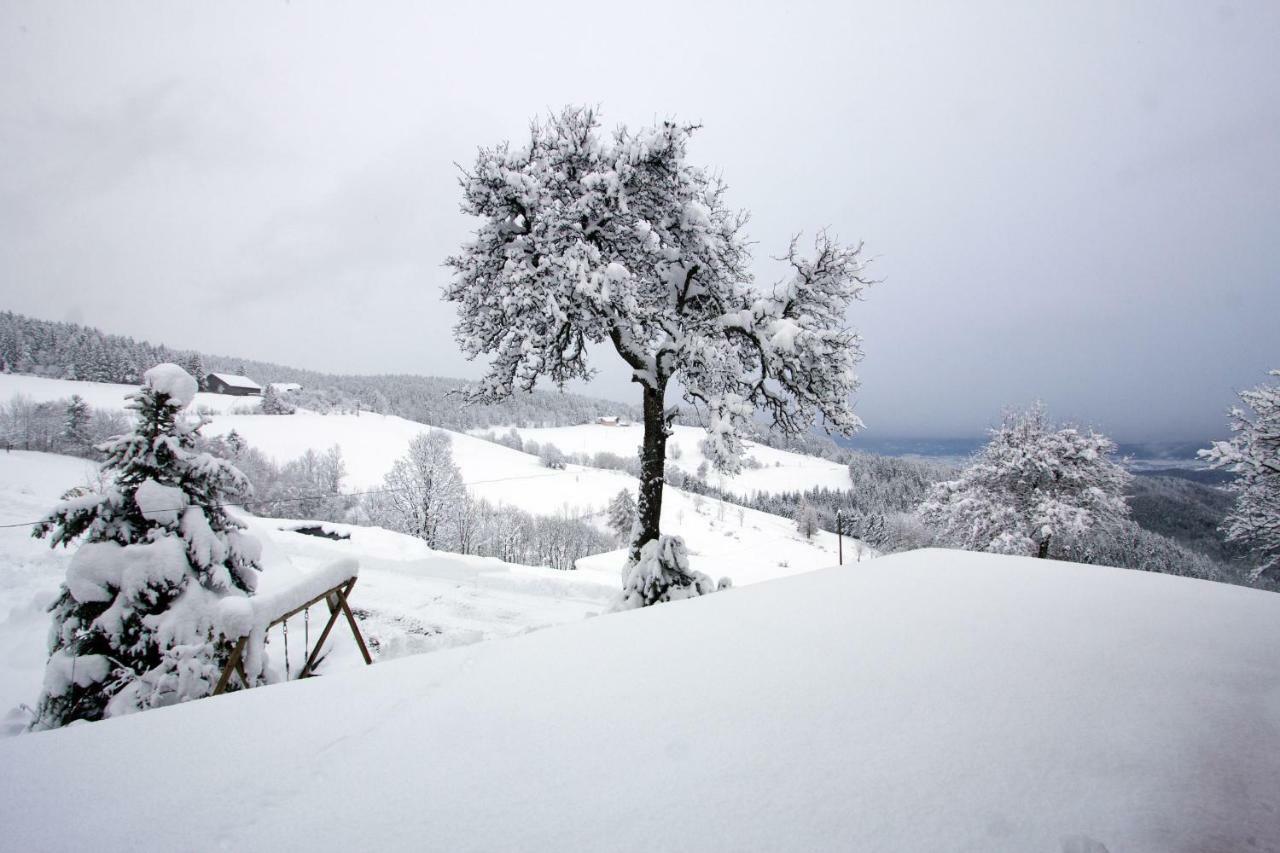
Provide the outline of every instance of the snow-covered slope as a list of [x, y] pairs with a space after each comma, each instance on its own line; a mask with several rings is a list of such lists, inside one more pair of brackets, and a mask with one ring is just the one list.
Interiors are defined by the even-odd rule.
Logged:
[[[418, 539], [380, 529], [326, 524], [327, 529], [350, 535], [350, 539], [337, 541], [292, 532], [295, 522], [247, 517], [250, 529], [263, 543], [264, 589], [301, 578], [338, 559], [350, 557], [361, 562], [360, 578], [351, 599], [377, 657], [382, 659], [512, 635], [558, 623], [578, 620], [607, 608], [618, 589], [615, 579], [508, 564], [495, 560], [434, 552]], [[32, 703], [37, 699], [46, 659], [50, 617], [46, 610], [63, 579], [73, 550], [50, 549], [45, 541], [32, 539], [28, 525], [0, 529], [0, 717], [20, 703]], [[0, 524], [33, 521], [42, 517], [67, 488], [92, 481], [97, 466], [77, 458], [16, 451], [0, 454]], [[347, 632], [340, 624], [321, 672], [331, 673], [363, 664]], [[295, 672], [300, 666], [306, 625], [301, 615], [290, 621], [293, 642], [289, 650]], [[283, 633], [274, 629], [268, 651], [280, 670], [283, 666]], [[7, 727], [17, 726], [30, 718], [17, 713]]]
[[1280, 846], [1280, 662], [1280, 596], [1178, 577], [992, 555], [921, 551], [374, 667], [0, 743], [0, 824], [12, 849], [297, 849], [305, 826], [310, 849], [1150, 851], [1275, 850]]
[[[727, 576], [740, 585], [824, 567], [836, 562], [837, 544], [835, 535], [821, 531], [811, 542], [801, 539], [790, 520], [696, 496], [669, 487], [665, 490], [662, 522], [665, 530], [684, 536], [691, 550], [691, 566], [717, 578]], [[495, 503], [505, 503], [535, 514], [581, 516], [595, 512], [594, 521], [603, 523], [603, 511], [621, 488], [637, 493], [636, 479], [622, 472], [571, 465], [562, 471], [545, 468], [537, 457], [465, 434], [451, 433], [454, 457], [472, 494]], [[290, 416], [231, 415], [215, 417], [204, 431], [208, 435], [226, 434], [234, 429], [255, 447], [281, 462], [298, 457], [309, 448], [320, 452], [335, 444], [341, 447], [348, 471], [347, 490], [378, 489], [387, 470], [406, 451], [411, 438], [431, 427], [394, 416], [297, 414]], [[618, 551], [583, 559], [578, 568], [596, 573], [601, 582], [617, 583], [625, 555]], [[874, 555], [858, 543], [845, 539], [846, 560]]]
[[[846, 489], [851, 486], [847, 467], [833, 461], [772, 448], [749, 442], [746, 458], [754, 461], [760, 467], [746, 467], [734, 477], [722, 477], [713, 470], [706, 476], [712, 484], [738, 495], [749, 495], [755, 492], [770, 494], [819, 488]], [[643, 427], [638, 424], [623, 426], [589, 424], [568, 427], [516, 429], [523, 440], [553, 445], [566, 453], [610, 453], [629, 459], [635, 458], [643, 437]], [[697, 473], [705, 458], [700, 449], [706, 431], [695, 427], [677, 425], [668, 441], [668, 463], [690, 474]]]
[[[662, 520], [664, 531], [684, 536], [691, 550], [691, 565], [698, 570], [742, 584], [818, 569], [836, 562], [836, 536], [822, 531], [809, 542], [798, 537], [791, 520], [698, 497], [667, 487]], [[412, 438], [432, 427], [398, 417], [378, 414], [334, 415], [301, 412], [288, 416], [216, 414], [202, 432], [210, 437], [237, 431], [251, 445], [282, 464], [303, 455], [308, 449], [323, 452], [336, 444], [341, 448], [347, 473], [343, 489], [354, 493], [379, 488], [395, 460], [404, 455]], [[454, 455], [470, 494], [540, 515], [586, 516], [603, 526], [603, 511], [621, 488], [637, 492], [636, 479], [622, 472], [575, 466], [562, 470], [547, 469], [537, 457], [468, 435], [451, 431]], [[848, 487], [848, 475], [844, 467], [828, 461], [758, 446], [751, 452], [770, 467], [744, 471], [741, 482], [761, 491], [806, 489], [816, 485]], [[94, 407], [120, 407], [134, 387], [0, 375], [0, 400], [7, 392], [5, 382], [38, 399], [60, 399], [87, 385], [83, 396]], [[634, 454], [628, 427], [583, 426], [556, 430], [524, 431], [536, 441], [566, 435], [590, 437], [588, 445], [568, 443], [561, 450]], [[617, 584], [623, 553], [611, 552], [582, 560], [578, 568], [595, 573], [596, 581]], [[681, 446], [681, 465], [695, 471], [702, 458], [697, 451], [700, 430], [680, 427], [675, 442]], [[846, 561], [870, 556], [874, 553], [846, 539]], [[206, 397], [235, 402], [220, 411], [246, 405], [246, 398], [198, 394], [194, 406], [200, 406]]]
[[[125, 396], [137, 392], [138, 386], [56, 379], [24, 375], [0, 373], [0, 402], [5, 402], [18, 394], [38, 402], [47, 402], [68, 398], [74, 394], [78, 395], [94, 408], [109, 409], [122, 409], [126, 402]], [[260, 404], [260, 398], [208, 393], [202, 392], [196, 394], [190, 410], [220, 413], [256, 409]]]

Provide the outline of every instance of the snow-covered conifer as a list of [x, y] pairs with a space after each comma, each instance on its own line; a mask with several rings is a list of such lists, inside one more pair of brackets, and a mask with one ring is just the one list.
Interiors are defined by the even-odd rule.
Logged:
[[63, 501], [32, 532], [64, 546], [83, 536], [56, 601], [43, 691], [33, 727], [50, 728], [183, 701], [210, 694], [230, 651], [230, 643], [218, 630], [219, 603], [228, 596], [248, 596], [257, 584], [260, 546], [224, 508], [225, 501], [248, 491], [246, 478], [231, 464], [193, 448], [200, 424], [185, 423], [182, 412], [196, 392], [196, 381], [175, 364], [161, 364], [145, 372], [145, 385], [129, 399], [138, 420], [134, 431], [99, 445], [106, 457], [102, 471], [112, 479], [104, 491]]
[[1111, 525], [1127, 518], [1128, 508], [1123, 495], [1131, 476], [1110, 458], [1117, 448], [1105, 435], [1072, 427], [1054, 428], [1043, 405], [1038, 403], [1027, 410], [1006, 413], [1002, 425], [991, 432], [991, 440], [957, 479], [936, 484], [918, 510], [922, 519], [937, 528], [944, 540], [964, 549], [1047, 557], [1053, 537]]
[[615, 610], [635, 609], [658, 603], [696, 597], [729, 586], [729, 579], [722, 579], [719, 586], [707, 575], [689, 568], [687, 549], [682, 537], [665, 535], [642, 546], [640, 560], [629, 562], [624, 570], [623, 593], [613, 606]]
[[[1226, 468], [1238, 475], [1233, 487], [1237, 493], [1236, 504], [1226, 520], [1223, 528], [1228, 540], [1248, 545], [1260, 561], [1254, 576], [1280, 577], [1280, 384], [1266, 384], [1241, 392], [1239, 396], [1250, 411], [1236, 407], [1229, 412], [1233, 437], [1228, 441], [1215, 442], [1211, 448], [1200, 453], [1216, 467]], [[1269, 375], [1280, 378], [1280, 370], [1272, 370]]]
[[91, 436], [90, 425], [92, 415], [88, 404], [78, 395], [72, 395], [65, 410], [65, 418], [61, 437], [64, 448], [72, 453], [79, 454], [85, 453], [89, 448], [92, 440]]
[[860, 338], [847, 328], [846, 310], [868, 284], [859, 246], [844, 246], [820, 231], [811, 257], [803, 255], [795, 238], [784, 255], [788, 275], [765, 289], [752, 287], [744, 214], [726, 206], [725, 186], [714, 174], [687, 161], [686, 148], [696, 127], [667, 121], [635, 132], [622, 127], [605, 138], [593, 109], [569, 108], [532, 127], [528, 144], [483, 149], [462, 180], [464, 211], [482, 220], [475, 236], [449, 262], [455, 274], [443, 295], [459, 307], [455, 336], [467, 356], [493, 355], [489, 371], [471, 398], [487, 402], [503, 400], [547, 377], [556, 384], [592, 375], [587, 356], [589, 344], [609, 344], [642, 389], [644, 431], [637, 516], [628, 559], [637, 564], [645, 545], [658, 540], [667, 439], [676, 410], [667, 408], [665, 393], [673, 380], [702, 415], [708, 434], [708, 455], [721, 471], [737, 470], [753, 412], [762, 408], [782, 432], [802, 433], [820, 418], [828, 428], [848, 434], [861, 426], [849, 400], [858, 383], [854, 368], [861, 357]]
[[621, 489], [610, 503], [607, 510], [607, 522], [609, 526], [620, 539], [625, 539], [630, 536], [635, 521], [636, 511], [636, 504], [629, 489]]

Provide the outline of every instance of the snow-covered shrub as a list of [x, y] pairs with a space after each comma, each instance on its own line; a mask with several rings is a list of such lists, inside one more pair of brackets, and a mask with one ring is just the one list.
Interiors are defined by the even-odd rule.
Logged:
[[[1216, 467], [1227, 468], [1238, 475], [1233, 487], [1237, 494], [1236, 504], [1223, 526], [1228, 541], [1247, 544], [1261, 562], [1254, 571], [1254, 577], [1272, 577], [1280, 579], [1280, 384], [1270, 384], [1240, 392], [1240, 397], [1253, 415], [1238, 407], [1230, 410], [1232, 440], [1216, 442], [1200, 454]], [[1272, 370], [1270, 376], [1280, 377], [1280, 370]]]
[[260, 408], [261, 413], [265, 415], [290, 415], [295, 413], [295, 407], [289, 402], [285, 400], [283, 396], [277, 389], [273, 383], [268, 383], [263, 393]]
[[628, 610], [665, 602], [701, 596], [729, 586], [728, 579], [722, 579], [719, 586], [707, 575], [689, 568], [687, 549], [681, 536], [663, 536], [644, 545], [639, 560], [628, 565], [624, 571], [622, 594], [614, 605], [614, 610]]
[[544, 444], [538, 455], [543, 465], [548, 468], [557, 470], [565, 468], [567, 463], [565, 455], [557, 446], [550, 444]]
[[1027, 410], [1006, 413], [1002, 426], [992, 431], [991, 440], [956, 480], [939, 482], [919, 508], [921, 519], [937, 528], [943, 538], [958, 547], [973, 550], [1048, 557], [1053, 538], [1082, 532], [1091, 527], [1113, 527], [1129, 515], [1123, 492], [1132, 477], [1109, 458], [1117, 448], [1107, 436], [1071, 427], [1055, 429], [1049, 421], [1045, 407], [1038, 403]]
[[99, 448], [106, 456], [102, 468], [112, 479], [103, 491], [61, 502], [32, 532], [57, 547], [84, 537], [68, 568], [66, 579], [54, 604], [49, 659], [34, 728], [54, 728], [76, 720], [93, 720], [205, 696], [211, 692], [232, 648], [219, 629], [218, 617], [225, 598], [250, 596], [257, 583], [260, 546], [223, 507], [227, 500], [246, 493], [250, 485], [232, 464], [194, 448], [200, 423], [186, 423], [181, 414], [196, 392], [196, 381], [174, 364], [161, 364], [145, 372], [145, 385], [129, 399], [138, 421], [132, 433], [115, 438]]

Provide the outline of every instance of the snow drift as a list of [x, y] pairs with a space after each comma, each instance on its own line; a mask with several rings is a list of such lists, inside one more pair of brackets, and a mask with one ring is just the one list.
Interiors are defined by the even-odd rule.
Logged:
[[[307, 826], [310, 847], [333, 849], [563, 850], [764, 849], [1139, 851], [1278, 849], [1280, 785], [1280, 596], [1178, 577], [982, 554], [923, 550], [588, 621], [528, 635], [0, 742], [0, 822], [13, 849], [166, 849], [175, 842], [207, 849], [293, 849]], [[219, 808], [203, 807], [215, 791]]]

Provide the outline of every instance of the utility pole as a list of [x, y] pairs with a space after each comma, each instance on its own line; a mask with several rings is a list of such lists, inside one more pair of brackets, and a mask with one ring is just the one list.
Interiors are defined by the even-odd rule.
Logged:
[[838, 544], [839, 565], [843, 565], [842, 529], [842, 511], [837, 507], [836, 516], [836, 520]]

